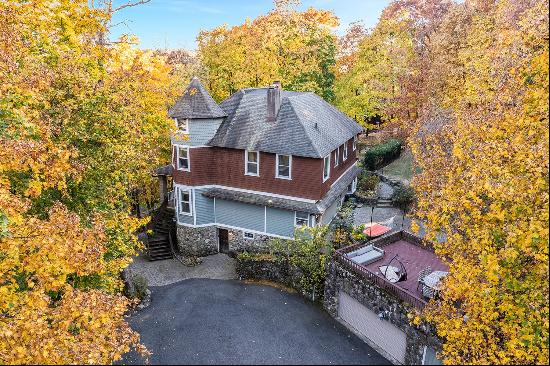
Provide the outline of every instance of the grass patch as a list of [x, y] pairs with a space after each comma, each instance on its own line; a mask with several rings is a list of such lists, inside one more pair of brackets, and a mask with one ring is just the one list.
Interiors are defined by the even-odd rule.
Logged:
[[382, 169], [382, 174], [399, 178], [405, 179], [409, 181], [413, 178], [414, 173], [418, 173], [418, 171], [414, 172], [413, 163], [413, 158], [412, 154], [410, 150], [407, 150], [402, 153], [400, 157], [391, 163], [386, 166]]

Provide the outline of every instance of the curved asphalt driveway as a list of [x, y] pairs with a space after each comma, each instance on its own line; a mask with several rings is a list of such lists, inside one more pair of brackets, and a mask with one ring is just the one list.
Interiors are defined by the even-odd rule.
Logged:
[[[389, 362], [323, 311], [296, 294], [291, 294], [269, 286], [249, 284], [231, 280], [190, 279], [162, 287], [152, 287], [152, 304], [130, 317], [129, 324], [141, 334], [142, 341], [153, 354], [150, 359], [150, 364], [389, 364]], [[143, 363], [142, 359], [133, 352], [125, 355], [121, 363], [130, 364]]]

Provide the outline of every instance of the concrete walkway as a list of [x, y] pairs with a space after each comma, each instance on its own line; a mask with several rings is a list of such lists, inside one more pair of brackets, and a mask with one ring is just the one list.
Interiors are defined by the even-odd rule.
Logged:
[[224, 254], [217, 254], [202, 258], [203, 262], [195, 267], [188, 267], [184, 265], [176, 259], [172, 259], [156, 261], [150, 261], [144, 256], [135, 257], [133, 262], [128, 268], [130, 275], [138, 274], [146, 278], [149, 286], [163, 286], [187, 279], [196, 278], [221, 279], [236, 279], [237, 275], [235, 269], [235, 260]]
[[394, 192], [394, 188], [390, 185], [386, 183], [382, 182], [381, 181], [378, 185], [377, 189], [379, 198], [386, 199], [391, 199], [392, 196]]

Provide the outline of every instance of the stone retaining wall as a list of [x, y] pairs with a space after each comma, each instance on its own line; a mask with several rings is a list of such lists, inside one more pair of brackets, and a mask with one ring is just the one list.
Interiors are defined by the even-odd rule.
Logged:
[[267, 258], [261, 259], [255, 258], [253, 255], [249, 258], [237, 257], [236, 266], [237, 274], [241, 280], [264, 280], [277, 282], [294, 289], [311, 301], [321, 301], [324, 290], [320, 289], [314, 293], [308, 292], [304, 292], [300, 285], [300, 279], [302, 275], [300, 268], [289, 264], [283, 261], [279, 261], [273, 258]]
[[331, 316], [338, 318], [338, 307], [339, 295], [341, 290], [355, 299], [367, 308], [378, 314], [384, 314], [384, 321], [388, 321], [405, 333], [407, 338], [406, 353], [406, 364], [421, 364], [423, 360], [424, 346], [432, 347], [438, 353], [441, 349], [441, 342], [432, 329], [425, 325], [417, 327], [411, 325], [407, 315], [413, 310], [412, 306], [394, 297], [378, 287], [373, 283], [342, 266], [334, 260], [329, 263], [323, 303], [324, 307]]

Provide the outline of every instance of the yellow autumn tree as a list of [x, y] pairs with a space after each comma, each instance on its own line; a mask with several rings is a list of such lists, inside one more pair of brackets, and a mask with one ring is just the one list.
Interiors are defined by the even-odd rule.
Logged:
[[165, 58], [132, 47], [130, 37], [111, 44], [108, 39], [108, 26], [112, 9], [97, 1], [94, 9], [87, 0], [9, 0], [0, 2], [0, 165], [0, 363], [20, 364], [112, 363], [133, 347], [145, 352], [139, 341], [139, 335], [132, 331], [123, 318], [130, 302], [121, 295], [120, 271], [128, 265], [139, 246], [134, 233], [145, 222], [130, 215], [132, 207], [154, 194], [150, 170], [170, 159], [168, 146], [164, 147], [172, 124], [166, 116], [167, 105], [175, 95]]
[[340, 109], [367, 127], [373, 117], [380, 118], [384, 122], [390, 122], [392, 127], [398, 127], [404, 136], [410, 131], [411, 123], [417, 119], [424, 97], [423, 81], [424, 71], [429, 61], [430, 38], [437, 28], [440, 21], [451, 5], [451, 0], [411, 0], [409, 1], [393, 1], [384, 9], [378, 23], [372, 30], [365, 32], [356, 26], [351, 27], [340, 43], [345, 45], [347, 39], [358, 37], [355, 41], [356, 45], [352, 52], [341, 52], [338, 61], [338, 70], [335, 85], [335, 102]]
[[425, 221], [432, 234], [443, 231], [447, 242], [436, 244], [436, 252], [450, 265], [450, 273], [444, 282], [441, 299], [430, 303], [422, 318], [435, 324], [444, 344], [440, 357], [448, 364], [548, 364], [549, 293], [548, 288], [549, 174], [548, 67], [549, 63], [548, 2], [544, 0], [528, 1], [466, 1], [453, 6], [430, 41], [430, 64], [424, 73], [426, 94], [418, 124], [411, 138], [413, 152], [422, 170], [412, 181], [418, 196], [417, 215]]
[[329, 101], [333, 99], [334, 70], [336, 49], [336, 38], [331, 30], [339, 23], [334, 14], [328, 11], [310, 8], [302, 13], [295, 8], [296, 2], [276, 1], [276, 6], [274, 10], [251, 21], [247, 19], [244, 24], [229, 28], [225, 25], [200, 33], [197, 38], [198, 44], [198, 56], [206, 71], [205, 83], [214, 98], [219, 101], [241, 88], [266, 86], [277, 80], [281, 81], [285, 89], [301, 91], [313, 91]]

